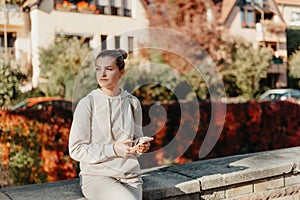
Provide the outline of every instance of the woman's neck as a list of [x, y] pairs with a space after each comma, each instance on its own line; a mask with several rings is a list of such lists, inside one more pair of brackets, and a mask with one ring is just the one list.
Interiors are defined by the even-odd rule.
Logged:
[[116, 96], [120, 94], [121, 90], [117, 87], [113, 89], [104, 88], [100, 88], [102, 92], [108, 96], [112, 96], [110, 97], [115, 96]]

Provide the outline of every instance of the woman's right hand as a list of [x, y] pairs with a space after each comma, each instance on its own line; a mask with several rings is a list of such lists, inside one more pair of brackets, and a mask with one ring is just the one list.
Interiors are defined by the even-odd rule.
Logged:
[[124, 157], [135, 154], [135, 151], [133, 147], [131, 147], [131, 146], [134, 141], [131, 139], [127, 139], [129, 140], [126, 140], [122, 142], [118, 142], [113, 145], [114, 150], [117, 156]]

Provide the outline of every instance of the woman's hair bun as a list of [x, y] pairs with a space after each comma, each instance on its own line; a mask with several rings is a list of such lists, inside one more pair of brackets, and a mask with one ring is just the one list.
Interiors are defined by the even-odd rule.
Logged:
[[126, 59], [128, 56], [127, 52], [125, 50], [121, 49], [117, 49], [118, 52], [122, 55], [123, 59]]
[[101, 57], [105, 57], [107, 56], [111, 57], [115, 59], [116, 64], [120, 70], [124, 69], [125, 65], [125, 64], [124, 60], [126, 59], [128, 55], [126, 51], [122, 49], [114, 49], [112, 50], [104, 50], [97, 55], [96, 60], [97, 62], [97, 59]]

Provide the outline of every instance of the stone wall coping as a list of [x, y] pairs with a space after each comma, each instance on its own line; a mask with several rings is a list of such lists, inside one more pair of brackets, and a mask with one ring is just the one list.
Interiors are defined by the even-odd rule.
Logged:
[[[144, 199], [152, 200], [183, 195], [185, 194], [200, 193], [204, 191], [233, 185], [246, 183], [252, 181], [275, 177], [285, 174], [296, 174], [300, 172], [300, 147], [293, 147], [284, 149], [239, 155], [225, 157], [198, 161], [184, 164], [145, 169], [142, 176], [144, 182], [143, 187], [143, 191]], [[4, 196], [8, 199], [24, 199], [28, 200], [39, 199], [53, 200], [66, 199], [83, 199], [80, 191], [78, 178], [74, 179], [47, 183], [5, 188], [0, 189], [0, 199], [5, 199]]]

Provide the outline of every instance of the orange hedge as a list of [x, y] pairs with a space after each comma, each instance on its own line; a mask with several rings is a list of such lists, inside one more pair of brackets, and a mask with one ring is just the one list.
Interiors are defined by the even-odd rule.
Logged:
[[[0, 117], [0, 156], [3, 165], [9, 165], [14, 175], [14, 183], [18, 185], [76, 178], [78, 172], [77, 163], [70, 158], [68, 152], [68, 141], [69, 131], [72, 119], [72, 114], [59, 111], [53, 109], [41, 111], [16, 114], [2, 113]], [[246, 103], [236, 104], [227, 104], [225, 123], [218, 141], [212, 150], [204, 159], [283, 148], [296, 146], [300, 146], [300, 105], [295, 103], [286, 101], [270, 102], [263, 102], [251, 101]], [[189, 102], [181, 105], [177, 103], [169, 104], [162, 104], [167, 115], [166, 123], [163, 116], [157, 108], [153, 108], [154, 115], [150, 119], [149, 110], [153, 105], [142, 105], [143, 111], [143, 126], [152, 125], [147, 128], [147, 135], [154, 135], [155, 139], [152, 143], [150, 153], [140, 157], [141, 164], [143, 168], [169, 164], [176, 164], [199, 160], [199, 150], [206, 135], [211, 116], [211, 102], [199, 102], [200, 116], [198, 127], [190, 121], [197, 115], [197, 111]], [[217, 114], [214, 126], [220, 126]], [[195, 138], [189, 138], [192, 131], [196, 134]], [[184, 134], [178, 135], [179, 127]], [[172, 146], [167, 145], [172, 142]]]
[[[53, 181], [68, 179], [76, 177], [76, 162], [70, 159], [68, 151], [68, 137], [72, 119], [72, 115], [68, 114], [63, 110], [48, 109], [46, 110], [24, 111], [17, 114], [2, 112], [0, 115], [0, 158], [2, 162], [2, 165], [9, 165], [13, 175], [15, 185], [20, 185]], [[68, 117], [63, 117], [66, 113]]]
[[[205, 159], [220, 157], [239, 154], [255, 152], [292, 147], [300, 145], [300, 104], [287, 101], [267, 102], [249, 101], [249, 102], [237, 104], [226, 104], [227, 109], [224, 126], [216, 144], [208, 155], [202, 159]], [[151, 154], [142, 156], [141, 159], [142, 166], [146, 168], [166, 164], [176, 164], [199, 160], [199, 151], [207, 132], [211, 116], [211, 102], [199, 102], [200, 119], [199, 126], [195, 128], [195, 125], [190, 123], [191, 119], [197, 114], [195, 110], [191, 109], [187, 112], [181, 114], [179, 104], [173, 104], [163, 105], [168, 115], [168, 120], [161, 130], [156, 133], [154, 142], [152, 144], [150, 150]], [[143, 105], [144, 126], [151, 122], [148, 114], [151, 105]], [[186, 136], [175, 137], [178, 132], [178, 126], [183, 126]], [[157, 123], [164, 121], [159, 116], [151, 120]], [[189, 140], [189, 134], [195, 131], [197, 130], [195, 138]], [[171, 141], [174, 144], [168, 150], [164, 150]], [[220, 125], [217, 118], [214, 125], [216, 129]], [[189, 107], [189, 103], [183, 105]], [[187, 151], [185, 147], [189, 144]], [[153, 129], [153, 134], [157, 131]], [[182, 110], [188, 110], [186, 107]], [[215, 117], [218, 118], [217, 114]]]

